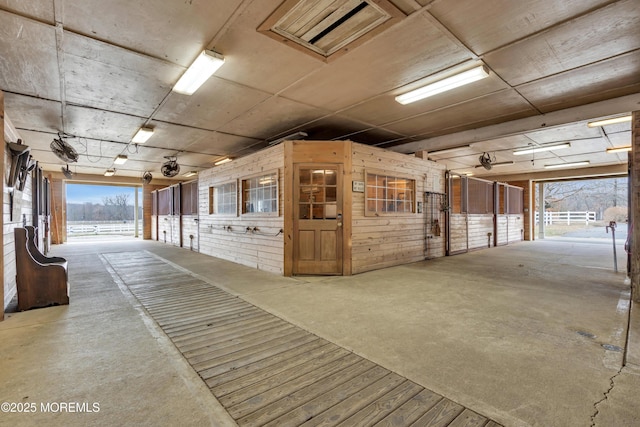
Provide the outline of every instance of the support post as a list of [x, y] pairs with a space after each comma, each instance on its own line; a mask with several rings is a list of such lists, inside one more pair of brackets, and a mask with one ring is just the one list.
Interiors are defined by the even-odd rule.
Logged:
[[544, 191], [544, 182], [538, 182], [539, 194], [538, 207], [539, 217], [538, 226], [539, 224], [538, 235], [539, 239], [544, 239], [545, 233], [545, 226], [546, 218], [545, 214]]
[[[4, 274], [4, 264], [5, 260], [3, 255], [0, 260], [0, 276], [3, 282], [0, 286], [0, 299], [2, 306], [0, 312], [0, 321], [4, 320], [4, 309], [5, 305], [4, 296], [4, 285], [5, 281]], [[2, 194], [4, 199], [5, 165], [5, 155], [6, 145], [3, 143], [3, 158], [0, 164], [0, 194]], [[4, 137], [4, 93], [0, 90], [0, 126], [2, 126], [3, 132], [3, 139]], [[0, 248], [4, 248], [4, 231], [0, 233]], [[0, 229], [4, 230], [4, 215], [0, 215]]]
[[139, 237], [139, 213], [138, 215], [139, 207], [139, 194], [138, 196], [139, 189], [138, 187], [134, 187], [135, 194], [134, 201], [134, 237], [137, 238]]
[[630, 218], [632, 223], [631, 266], [631, 286], [632, 298], [634, 302], [640, 303], [640, 200], [640, 111], [634, 111], [632, 114], [632, 150], [630, 158], [632, 162], [630, 166], [632, 179], [630, 183], [631, 187], [631, 201]]

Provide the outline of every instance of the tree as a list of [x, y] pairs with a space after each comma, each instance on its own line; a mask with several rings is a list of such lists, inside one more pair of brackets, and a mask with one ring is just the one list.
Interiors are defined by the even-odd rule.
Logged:
[[602, 218], [605, 210], [610, 207], [627, 207], [627, 198], [628, 178], [612, 178], [610, 179], [600, 179], [588, 180], [555, 182], [545, 183], [545, 209], [556, 211], [594, 211], [598, 213], [598, 217]]
[[128, 208], [128, 204], [129, 194], [123, 194], [119, 194], [112, 197], [108, 196], [103, 197], [103, 202], [108, 219], [113, 220], [125, 220], [129, 219]]

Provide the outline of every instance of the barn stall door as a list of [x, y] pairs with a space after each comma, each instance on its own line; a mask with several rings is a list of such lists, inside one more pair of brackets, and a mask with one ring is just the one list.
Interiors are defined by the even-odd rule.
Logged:
[[495, 225], [495, 240], [494, 245], [497, 246], [507, 245], [509, 242], [509, 224], [508, 201], [509, 193], [507, 184], [495, 183], [496, 206]]
[[294, 168], [294, 184], [293, 189], [294, 212], [293, 273], [300, 275], [304, 274], [317, 275], [341, 275], [343, 271], [343, 234], [342, 165], [336, 164], [296, 164]]

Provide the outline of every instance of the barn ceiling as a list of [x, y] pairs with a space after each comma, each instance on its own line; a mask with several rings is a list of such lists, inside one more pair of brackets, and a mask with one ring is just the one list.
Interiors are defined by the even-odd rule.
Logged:
[[[158, 176], [166, 156], [176, 156], [183, 172], [204, 170], [223, 157], [240, 157], [267, 147], [269, 142], [302, 130], [311, 140], [345, 139], [407, 153], [465, 147], [450, 153], [431, 153], [430, 157], [457, 172], [483, 175], [539, 171], [549, 164], [589, 160], [589, 167], [624, 165], [627, 154], [606, 154], [605, 148], [631, 144], [630, 123], [592, 128], [585, 126], [590, 119], [623, 115], [640, 107], [640, 0], [491, 0], [411, 0], [367, 1], [321, 0], [300, 5], [294, 0], [185, 0], [179, 1], [123, 0], [0, 0], [0, 89], [5, 92], [5, 112], [43, 169], [57, 172], [65, 164], [48, 149], [52, 139], [62, 131], [81, 157], [69, 167], [77, 173], [102, 175], [106, 169], [115, 167], [118, 176], [141, 177], [145, 170]], [[296, 31], [284, 17], [283, 7], [315, 7], [319, 18], [304, 25], [315, 26], [327, 12], [354, 6], [359, 10], [337, 27], [348, 42], [347, 25], [372, 24], [370, 33], [338, 50], [325, 40], [315, 43], [324, 49], [308, 49], [267, 29], [271, 22]], [[394, 97], [416, 86], [482, 63], [489, 72], [489, 78], [403, 106]], [[225, 57], [225, 64], [191, 97], [171, 91], [174, 84], [203, 49], [212, 49]], [[528, 156], [513, 156], [514, 149], [569, 140], [571, 148]], [[154, 135], [143, 145], [130, 142], [141, 126], [154, 128]], [[505, 166], [489, 170], [476, 167], [483, 152]], [[127, 154], [129, 160], [122, 166], [112, 163], [117, 154]], [[314, 26], [310, 38], [323, 30]]]

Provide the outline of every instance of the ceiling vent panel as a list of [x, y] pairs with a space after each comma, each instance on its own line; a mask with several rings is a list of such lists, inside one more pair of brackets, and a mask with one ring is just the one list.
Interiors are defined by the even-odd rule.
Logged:
[[325, 60], [333, 59], [343, 54], [394, 24], [405, 16], [402, 12], [390, 3], [379, 0], [287, 0], [258, 28], [258, 31], [300, 50]]

